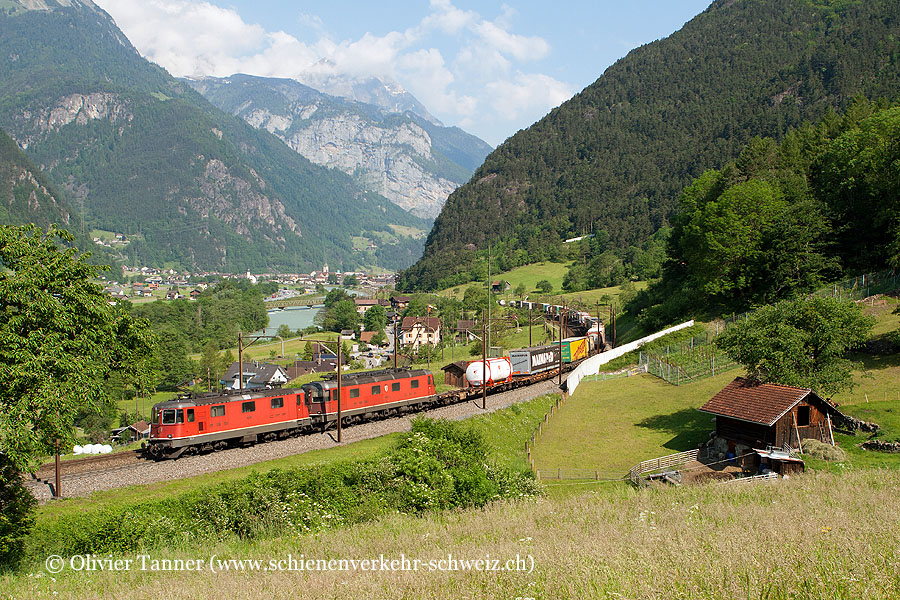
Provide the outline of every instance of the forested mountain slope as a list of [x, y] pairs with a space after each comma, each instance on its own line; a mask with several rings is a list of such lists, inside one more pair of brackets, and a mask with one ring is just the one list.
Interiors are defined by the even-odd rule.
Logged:
[[820, 119], [830, 108], [844, 109], [854, 96], [897, 98], [900, 82], [900, 3], [890, 0], [718, 0], [671, 37], [640, 47], [610, 67], [596, 82], [525, 131], [520, 131], [495, 150], [467, 184], [451, 195], [428, 238], [424, 257], [402, 275], [401, 285], [408, 289], [426, 289], [470, 280], [474, 263], [492, 241], [495, 255], [505, 268], [552, 257], [565, 238], [604, 229], [613, 247], [637, 245], [668, 222], [682, 188], [705, 170], [727, 163], [755, 135], [780, 139], [789, 128]]
[[[45, 1], [15, 0], [0, 10], [0, 52], [5, 62], [0, 74], [0, 123], [78, 209], [90, 227], [112, 230], [130, 235], [129, 262], [151, 265], [168, 263], [192, 268], [231, 271], [267, 268], [305, 271], [326, 261], [346, 270], [380, 258], [383, 266], [398, 268], [410, 264], [420, 252], [421, 240], [395, 235], [390, 224], [421, 229], [426, 223], [376, 194], [364, 192], [345, 174], [311, 164], [275, 137], [215, 108], [192, 89], [141, 57], [109, 16], [89, 0]], [[374, 256], [354, 251], [352, 236], [378, 235], [385, 241]]]

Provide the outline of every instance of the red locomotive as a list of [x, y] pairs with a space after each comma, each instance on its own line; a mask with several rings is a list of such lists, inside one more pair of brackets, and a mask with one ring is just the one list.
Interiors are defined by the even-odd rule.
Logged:
[[[184, 454], [217, 450], [239, 443], [250, 443], [284, 438], [313, 429], [322, 430], [337, 418], [337, 379], [330, 379], [288, 389], [254, 389], [224, 394], [205, 394], [154, 404], [149, 443], [146, 450], [154, 458], [176, 458]], [[342, 420], [349, 424], [369, 419], [391, 416], [431, 402], [436, 392], [432, 373], [424, 370], [383, 370], [342, 376]]]

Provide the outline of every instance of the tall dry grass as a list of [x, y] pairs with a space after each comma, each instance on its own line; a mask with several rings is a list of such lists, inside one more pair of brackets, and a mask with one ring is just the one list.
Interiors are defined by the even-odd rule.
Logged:
[[374, 556], [440, 558], [450, 553], [459, 558], [534, 556], [534, 573], [325, 572], [187, 573], [61, 573], [52, 579], [43, 571], [0, 579], [0, 594], [31, 598], [122, 598], [145, 597], [188, 598], [514, 598], [807, 599], [892, 599], [900, 597], [900, 567], [897, 545], [900, 537], [900, 472], [868, 469], [843, 475], [813, 474], [781, 482], [744, 487], [715, 486], [639, 491], [621, 487], [562, 499], [498, 504], [483, 510], [443, 513], [420, 519], [395, 515], [352, 529], [328, 531], [319, 535], [272, 539], [253, 545], [235, 541], [197, 550], [179, 549], [154, 553], [155, 558], [191, 558], [217, 555], [238, 558], [284, 558], [289, 553], [316, 558], [363, 558]]

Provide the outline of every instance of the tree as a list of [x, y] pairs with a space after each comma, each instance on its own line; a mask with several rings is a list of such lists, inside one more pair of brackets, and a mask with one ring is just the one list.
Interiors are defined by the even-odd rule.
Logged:
[[373, 305], [365, 312], [364, 319], [364, 326], [367, 331], [383, 331], [387, 323], [386, 311], [384, 307], [380, 305]]
[[468, 311], [479, 310], [483, 308], [486, 308], [490, 299], [487, 290], [481, 285], [472, 285], [467, 288], [463, 295], [462, 306], [463, 310]]
[[326, 294], [323, 304], [326, 308], [330, 308], [338, 302], [345, 300], [352, 300], [351, 296], [344, 290], [339, 288], [334, 288]]
[[13, 566], [20, 556], [24, 538], [30, 525], [33, 500], [22, 487], [18, 472], [33, 464], [38, 457], [51, 453], [57, 439], [64, 450], [74, 442], [74, 422], [79, 413], [98, 410], [107, 403], [102, 384], [111, 373], [122, 372], [135, 379], [147, 374], [149, 361], [137, 359], [151, 355], [155, 341], [146, 321], [136, 321], [120, 306], [112, 306], [99, 285], [91, 281], [99, 275], [101, 268], [87, 264], [85, 255], [80, 255], [75, 248], [58, 248], [57, 241], [72, 243], [72, 234], [52, 226], [45, 232], [31, 223], [21, 227], [0, 225], [0, 403], [0, 564]]
[[289, 326], [283, 323], [277, 328], [276, 334], [282, 338], [290, 338], [293, 334]]
[[313, 349], [311, 341], [307, 341], [304, 347], [303, 351], [301, 355], [301, 360], [306, 361], [311, 361], [313, 358]]
[[25, 535], [30, 529], [33, 523], [33, 510], [37, 503], [31, 492], [25, 488], [17, 466], [4, 454], [0, 453], [0, 512], [0, 569], [16, 567], [24, 554], [25, 540]]
[[836, 232], [841, 254], [847, 264], [864, 269], [886, 263], [893, 267], [900, 267], [900, 178], [897, 173], [900, 159], [900, 106], [878, 112], [861, 122], [854, 128], [834, 140], [815, 166], [813, 175], [814, 185], [825, 200], [836, 222], [844, 225]]
[[830, 298], [812, 298], [781, 302], [777, 304], [764, 306], [717, 338], [716, 344], [732, 358], [745, 366], [749, 377], [761, 381], [813, 389], [820, 393], [833, 394], [852, 386], [852, 371], [854, 364], [845, 357], [848, 350], [865, 341], [874, 323], [874, 319], [863, 315], [857, 304]]
[[520, 299], [524, 297], [527, 291], [526, 287], [523, 283], [519, 283], [516, 287], [514, 291], [515, 295], [519, 297]]
[[357, 330], [359, 323], [359, 316], [355, 304], [352, 300], [347, 299], [336, 302], [322, 311], [316, 318], [322, 315], [321, 320], [323, 328], [329, 331], [339, 332], [344, 329]]
[[430, 305], [429, 303], [430, 297], [424, 294], [414, 294], [410, 299], [410, 301], [407, 307], [403, 313], [403, 316], [428, 316]]
[[536, 287], [537, 290], [544, 294], [548, 294], [552, 292], [553, 286], [549, 281], [545, 280], [541, 280], [537, 282]]
[[342, 284], [344, 287], [349, 288], [355, 287], [359, 285], [359, 279], [354, 275], [348, 275], [344, 277]]
[[138, 360], [154, 352], [155, 340], [146, 321], [136, 321], [121, 307], [112, 305], [100, 286], [92, 282], [102, 269], [86, 263], [86, 257], [73, 248], [59, 249], [56, 241], [71, 242], [71, 234], [51, 226], [46, 233], [34, 224], [21, 227], [0, 226], [0, 262], [5, 268], [0, 274], [0, 389], [0, 450], [16, 468], [25, 469], [36, 457], [50, 453], [57, 438], [64, 449], [74, 443], [74, 419], [81, 409], [97, 410], [103, 401], [102, 383], [111, 372], [122, 371], [136, 379], [149, 370], [148, 361]]
[[208, 388], [211, 388], [211, 382], [219, 380], [224, 371], [222, 368], [222, 362], [219, 355], [219, 349], [214, 340], [210, 340], [204, 345], [199, 364], [200, 376], [208, 379]]

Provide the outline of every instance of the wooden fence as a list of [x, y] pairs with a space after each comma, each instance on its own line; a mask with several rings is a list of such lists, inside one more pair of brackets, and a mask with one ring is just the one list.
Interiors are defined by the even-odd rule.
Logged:
[[656, 471], [682, 465], [688, 462], [697, 460], [699, 452], [699, 448], [689, 451], [665, 456], [641, 462], [629, 470], [629, 478], [633, 484], [639, 487], [648, 485], [643, 475]]
[[774, 472], [764, 474], [746, 477], [740, 477], [724, 481], [718, 483], [718, 485], [739, 484], [743, 484], [751, 482], [770, 481], [778, 479], [778, 474]]

